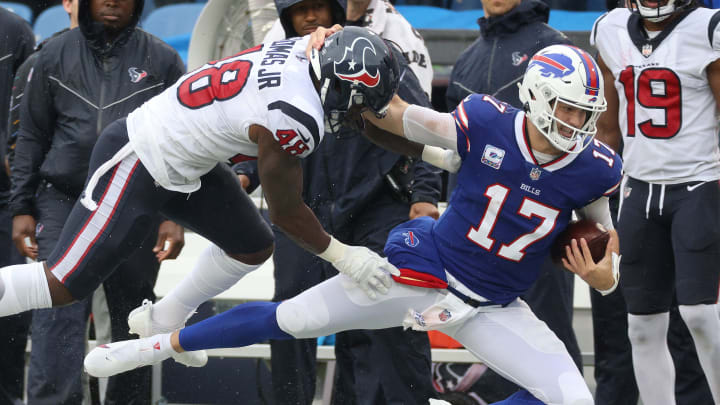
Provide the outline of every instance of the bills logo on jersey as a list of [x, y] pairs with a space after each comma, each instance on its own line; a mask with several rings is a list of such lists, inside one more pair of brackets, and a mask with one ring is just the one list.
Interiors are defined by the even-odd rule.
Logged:
[[501, 165], [504, 158], [505, 152], [503, 149], [487, 144], [485, 147], [481, 161], [482, 163], [491, 167], [495, 169], [499, 169]]
[[[365, 64], [365, 56], [367, 52], [377, 55], [375, 48], [367, 38], [360, 37], [355, 39], [350, 47], [346, 47], [342, 60], [334, 63], [334, 68], [336, 76], [343, 80], [362, 83], [368, 87], [374, 87], [380, 82], [380, 74], [377, 70], [373, 73], [367, 71]], [[363, 60], [360, 61], [354, 60], [353, 55], [363, 55]]]
[[410, 247], [415, 247], [419, 244], [419, 240], [416, 236], [413, 231], [407, 231], [409, 232], [405, 232], [402, 234], [405, 238], [405, 243]]
[[130, 79], [132, 83], [137, 83], [141, 81], [144, 78], [148, 76], [147, 72], [143, 70], [140, 70], [134, 67], [130, 67], [128, 70], [129, 76], [130, 74]]
[[562, 78], [572, 73], [575, 69], [572, 64], [572, 60], [565, 55], [553, 53], [547, 53], [539, 55], [535, 55], [531, 60], [528, 66], [528, 70], [534, 66], [538, 66], [542, 76], [547, 77]]
[[444, 309], [443, 311], [439, 313], [438, 317], [441, 322], [447, 322], [452, 316], [452, 314], [448, 309]]

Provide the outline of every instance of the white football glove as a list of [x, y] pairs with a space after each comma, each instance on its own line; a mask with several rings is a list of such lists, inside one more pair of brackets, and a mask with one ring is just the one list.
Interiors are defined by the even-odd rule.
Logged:
[[460, 168], [462, 162], [458, 153], [452, 150], [428, 145], [425, 145], [421, 157], [421, 159], [439, 168], [447, 171], [451, 173], [456, 173]]
[[387, 259], [380, 256], [366, 247], [345, 245], [331, 236], [331, 241], [326, 250], [318, 255], [320, 257], [330, 262], [339, 272], [348, 276], [358, 285], [369, 298], [373, 299], [377, 299], [377, 293], [386, 294], [389, 290], [392, 284], [392, 280], [391, 275], [399, 276], [400, 272], [397, 268], [388, 262]]

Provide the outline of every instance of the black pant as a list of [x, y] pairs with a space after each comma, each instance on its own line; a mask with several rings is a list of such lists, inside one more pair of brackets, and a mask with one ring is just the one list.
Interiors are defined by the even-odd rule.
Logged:
[[[425, 404], [432, 395], [430, 347], [426, 332], [404, 331], [400, 327], [380, 330], [355, 330], [336, 333], [335, 351], [337, 362], [332, 404], [342, 405]], [[272, 357], [272, 377], [276, 403], [286, 405], [311, 404], [315, 393], [316, 361], [316, 339], [271, 341]], [[338, 273], [332, 265], [300, 248], [282, 233], [277, 231], [274, 257], [275, 301], [290, 298]], [[381, 253], [390, 229], [407, 218], [409, 206], [398, 202], [388, 195], [383, 195], [374, 200], [373, 206], [365, 210], [366, 214], [355, 215], [353, 228], [340, 237], [343, 242], [355, 245], [362, 245]]]
[[[619, 288], [611, 294], [603, 297], [600, 293], [591, 288], [590, 295], [592, 308], [595, 362], [595, 372], [596, 388], [595, 401], [596, 405], [637, 405], [639, 395], [634, 373], [632, 361], [631, 344], [628, 337], [627, 310], [622, 290]], [[676, 369], [676, 401], [678, 405], [713, 404], [710, 391], [699, 363], [692, 338], [680, 316], [676, 305], [670, 310], [670, 322], [668, 334], [668, 344]], [[613, 218], [617, 218], [617, 195], [609, 200]]]
[[[22, 400], [24, 391], [24, 380], [25, 350], [31, 313], [26, 312], [17, 315], [0, 318], [0, 404], [12, 404], [18, 400]], [[11, 239], [12, 217], [4, 204], [0, 204], [0, 267], [23, 263], [23, 258], [16, 249]]]
[[[32, 332], [33, 347], [28, 378], [28, 404], [76, 404], [82, 401], [83, 393], [81, 380], [82, 364], [85, 352], [86, 327], [91, 301], [89, 297], [67, 307], [47, 309], [33, 311]], [[156, 218], [153, 232], [116, 272], [104, 281], [103, 285], [107, 301], [111, 324], [111, 336], [113, 341], [131, 339], [127, 324], [128, 313], [140, 304], [144, 298], [154, 299], [153, 289], [159, 269], [159, 265], [152, 250], [156, 237], [160, 219]], [[75, 202], [73, 198], [58, 190], [50, 184], [44, 182], [36, 194], [37, 224], [36, 230], [40, 260], [45, 259], [54, 248], [64, 224]], [[111, 377], [108, 382], [105, 405], [120, 404], [149, 405], [151, 398], [151, 368], [146, 367]], [[57, 372], [58, 368], [64, 368], [64, 372]]]

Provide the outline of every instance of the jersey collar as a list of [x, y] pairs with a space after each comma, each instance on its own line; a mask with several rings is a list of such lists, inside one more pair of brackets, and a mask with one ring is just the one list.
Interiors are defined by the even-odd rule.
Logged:
[[524, 112], [521, 111], [516, 114], [514, 126], [515, 128], [515, 136], [518, 147], [526, 162], [543, 168], [549, 171], [553, 171], [561, 169], [565, 167], [575, 160], [579, 154], [574, 154], [564, 153], [552, 160], [543, 164], [539, 164], [530, 147], [529, 137], [526, 130], [527, 124], [527, 118]]
[[673, 20], [656, 36], [652, 39], [648, 38], [647, 34], [643, 26], [642, 19], [638, 13], [631, 13], [627, 23], [628, 32], [633, 43], [641, 54], [647, 59], [660, 44], [685, 17], [695, 10], [695, 8], [688, 9], [690, 10], [681, 11], [677, 17]]

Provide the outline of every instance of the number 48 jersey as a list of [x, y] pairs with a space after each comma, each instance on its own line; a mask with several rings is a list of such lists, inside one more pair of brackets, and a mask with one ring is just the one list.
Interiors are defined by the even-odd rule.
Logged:
[[701, 8], [683, 12], [662, 31], [648, 38], [639, 16], [624, 8], [617, 8], [596, 20], [591, 35], [591, 43], [596, 46], [602, 59], [612, 73], [619, 100], [619, 124], [623, 135], [625, 170], [629, 176], [650, 183], [673, 184], [695, 181], [708, 181], [720, 179], [720, 151], [718, 147], [718, 127], [716, 102], [706, 76], [706, 66], [720, 57], [720, 34], [718, 30], [720, 11]]
[[286, 152], [299, 157], [306, 157], [320, 144], [324, 131], [324, 117], [321, 102], [310, 77], [309, 64], [305, 56], [307, 37], [283, 40], [255, 47], [223, 60], [210, 62], [180, 78], [175, 84], [128, 115], [127, 124], [131, 146], [154, 179], [164, 188], [182, 192], [192, 192], [200, 187], [200, 176], [208, 172], [219, 162], [246, 160], [257, 157], [257, 145], [248, 138], [250, 125], [258, 125], [268, 129]]
[[463, 162], [448, 208], [432, 230], [441, 261], [450, 274], [476, 293], [494, 302], [504, 304], [523, 294], [534, 283], [556, 235], [565, 229], [571, 217], [572, 211], [616, 190], [620, 181], [622, 163], [614, 151], [599, 141], [595, 141], [579, 154], [563, 154], [544, 164], [538, 163], [530, 149], [526, 129], [527, 121], [524, 113], [487, 95], [471, 95], [462, 101], [454, 112], [458, 137], [458, 150]]

